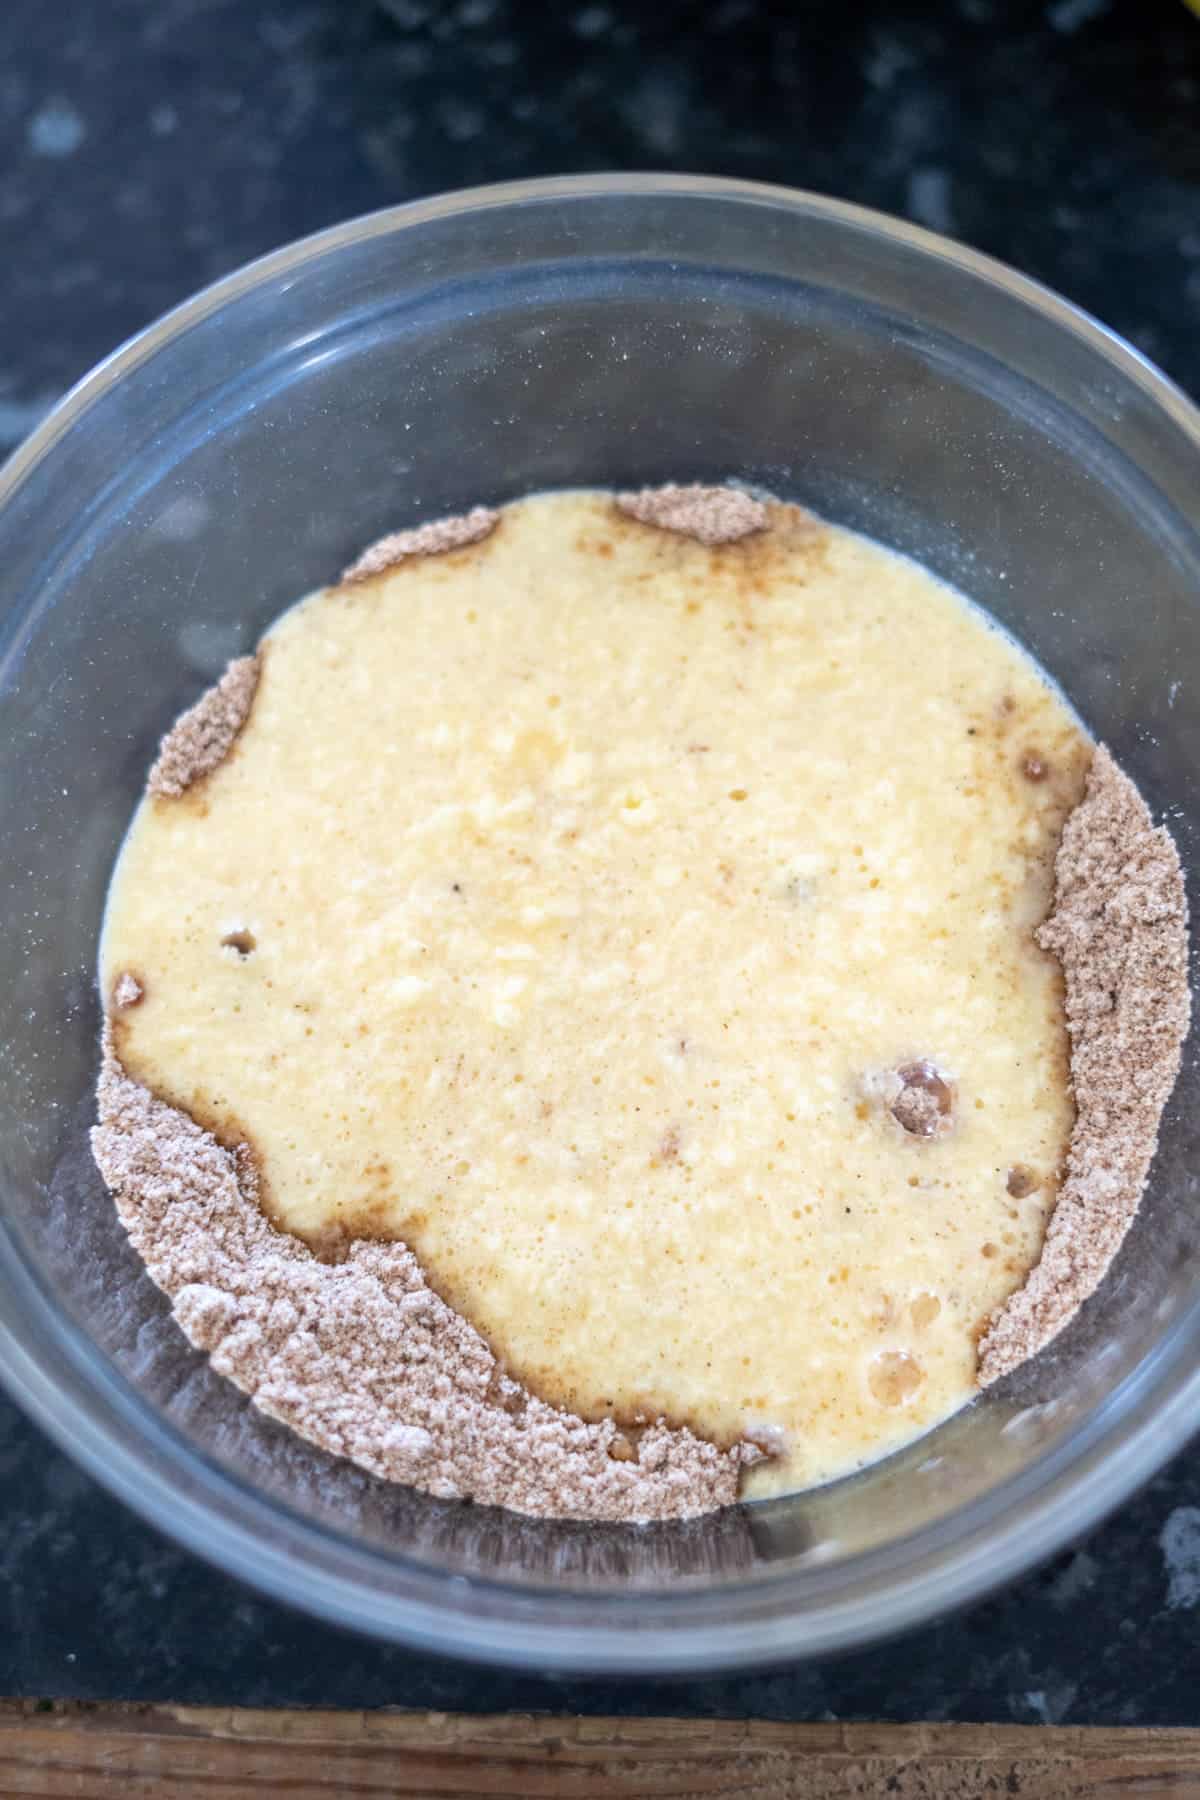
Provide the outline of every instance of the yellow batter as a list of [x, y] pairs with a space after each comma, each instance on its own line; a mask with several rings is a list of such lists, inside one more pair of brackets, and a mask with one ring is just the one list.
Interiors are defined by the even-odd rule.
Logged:
[[[750, 1432], [781, 1452], [748, 1479], [755, 1496], [830, 1479], [901, 1445], [972, 1395], [979, 1325], [1036, 1260], [1072, 1118], [1058, 970], [1030, 941], [1049, 900], [1051, 854], [1090, 753], [1076, 722], [1030, 661], [964, 602], [911, 562], [779, 504], [767, 531], [715, 550], [623, 517], [601, 493], [527, 499], [483, 542], [307, 598], [271, 629], [252, 715], [225, 764], [181, 798], [144, 801], [115, 874], [102, 947], [105, 991], [127, 970], [145, 986], [141, 1002], [116, 1016], [128, 1072], [227, 1137], [253, 1142], [273, 1217], [318, 1244], [349, 1234], [397, 1235], [414, 1246], [434, 1285], [482, 1330], [514, 1376], [584, 1416], [666, 1417], [724, 1441]], [[890, 1110], [901, 1069], [927, 1063], [951, 1109], [924, 1138], [902, 1129]]]

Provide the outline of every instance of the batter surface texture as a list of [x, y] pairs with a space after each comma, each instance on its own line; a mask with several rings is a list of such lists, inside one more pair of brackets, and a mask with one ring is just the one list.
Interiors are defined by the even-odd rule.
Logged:
[[1073, 1121], [1060, 969], [1033, 936], [1048, 907], [1058, 833], [1080, 794], [1091, 746], [1035, 666], [967, 604], [912, 563], [787, 505], [754, 501], [753, 530], [711, 545], [597, 492], [525, 500], [478, 529], [312, 596], [283, 617], [262, 642], [251, 708], [220, 766], [182, 793], [147, 796], [115, 874], [102, 952], [106, 994], [128, 975], [140, 998], [112, 1009], [113, 1050], [127, 1076], [230, 1150], [247, 1144], [267, 1220], [334, 1262], [359, 1238], [404, 1243], [433, 1291], [481, 1333], [506, 1378], [579, 1419], [619, 1428], [616, 1458], [638, 1456], [644, 1429], [660, 1419], [723, 1448], [761, 1441], [776, 1453], [748, 1476], [750, 1494], [800, 1487], [856, 1468], [925, 1430], [975, 1392], [977, 1338], [1037, 1260]]

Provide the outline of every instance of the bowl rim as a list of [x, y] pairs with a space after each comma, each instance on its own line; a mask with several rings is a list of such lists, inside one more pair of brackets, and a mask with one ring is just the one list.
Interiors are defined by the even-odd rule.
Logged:
[[1151, 359], [1085, 309], [999, 259], [883, 211], [800, 188], [728, 177], [650, 172], [621, 172], [546, 177], [476, 185], [378, 209], [306, 235], [244, 263], [158, 316], [113, 349], [69, 388], [0, 468], [0, 506], [90, 404], [169, 341], [250, 290], [324, 254], [373, 237], [475, 211], [551, 200], [637, 198], [708, 198], [786, 208], [899, 243], [994, 285], [1059, 325], [1119, 367], [1200, 449], [1200, 408]]
[[[1194, 1431], [1200, 1392], [1200, 1305], [1191, 1308], [1134, 1374], [1140, 1404], [1115, 1421], [1104, 1402], [1084, 1451], [1012, 1511], [1019, 1479], [967, 1505], [977, 1523], [940, 1551], [918, 1556], [882, 1590], [747, 1617], [734, 1588], [653, 1595], [654, 1609], [678, 1615], [665, 1623], [640, 1623], [630, 1612], [631, 1595], [589, 1595], [586, 1627], [564, 1615], [560, 1597], [525, 1593], [484, 1577], [467, 1580], [415, 1564], [407, 1593], [381, 1595], [368, 1580], [376, 1550], [299, 1516], [214, 1464], [183, 1470], [162, 1429], [126, 1432], [139, 1415], [123, 1401], [116, 1372], [35, 1354], [11, 1321], [63, 1322], [0, 1232], [0, 1382], [56, 1443], [155, 1528], [273, 1598], [342, 1625], [425, 1650], [504, 1666], [593, 1674], [694, 1674], [762, 1665], [865, 1646], [978, 1598], [1085, 1532], [1153, 1473]], [[784, 186], [699, 175], [620, 173], [543, 178], [460, 189], [376, 211], [314, 233], [244, 265], [164, 314], [109, 354], [71, 388], [0, 470], [2, 508], [87, 410], [163, 346], [221, 308], [304, 264], [368, 239], [484, 209], [596, 199], [716, 200], [790, 211], [898, 244], [1006, 292], [1094, 351], [1173, 421], [1200, 457], [1200, 410], [1142, 354], [1082, 309], [997, 260], [874, 209]], [[470, 1591], [511, 1600], [507, 1610], [481, 1612], [464, 1603]], [[1007, 1490], [1010, 1503], [1004, 1521], [986, 1504]], [[778, 1599], [794, 1575], [763, 1584]]]

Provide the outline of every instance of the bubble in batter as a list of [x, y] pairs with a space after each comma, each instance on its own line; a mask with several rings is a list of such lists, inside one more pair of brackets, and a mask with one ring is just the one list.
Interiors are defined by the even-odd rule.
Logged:
[[906, 1351], [890, 1351], [882, 1353], [874, 1359], [868, 1377], [868, 1382], [872, 1395], [881, 1406], [893, 1408], [905, 1405], [915, 1396], [924, 1379], [924, 1373], [918, 1361]]
[[931, 1138], [950, 1128], [953, 1116], [953, 1092], [949, 1083], [929, 1061], [920, 1061], [902, 1067], [897, 1073], [902, 1088], [890, 1108], [892, 1116], [909, 1135], [920, 1138]]

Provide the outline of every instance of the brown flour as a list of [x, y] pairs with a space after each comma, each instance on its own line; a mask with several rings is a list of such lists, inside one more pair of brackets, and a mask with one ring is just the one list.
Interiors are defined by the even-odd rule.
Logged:
[[413, 1254], [400, 1243], [351, 1242], [343, 1262], [330, 1265], [268, 1221], [257, 1203], [253, 1159], [245, 1149], [231, 1153], [187, 1116], [124, 1075], [108, 1036], [105, 1045], [92, 1150], [130, 1238], [189, 1339], [261, 1409], [319, 1446], [388, 1479], [409, 1483], [439, 1497], [468, 1497], [528, 1514], [615, 1521], [678, 1518], [704, 1513], [736, 1499], [740, 1470], [761, 1457], [749, 1443], [725, 1451], [660, 1421], [642, 1432], [634, 1449], [611, 1422], [592, 1425], [540, 1401], [505, 1376], [479, 1333], [430, 1289]]
[[1077, 1116], [1068, 1151], [1066, 1177], [1049, 1224], [1040, 1260], [1020, 1288], [992, 1320], [979, 1346], [979, 1382], [985, 1387], [1046, 1346], [1100, 1284], [1136, 1213], [1155, 1149], [1161, 1113], [1173, 1087], [1189, 1022], [1187, 906], [1177, 850], [1166, 829], [1155, 829], [1142, 797], [1102, 746], [1095, 751], [1084, 799], [1067, 820], [1057, 857], [1054, 908], [1037, 938], [1063, 965]]
[[952, 1128], [954, 1113], [954, 1099], [951, 1085], [933, 1064], [923, 1060], [901, 1068], [895, 1072], [894, 1080], [899, 1084], [899, 1090], [889, 1107], [890, 1113], [901, 1128], [915, 1138], [932, 1138]]
[[256, 654], [232, 661], [218, 682], [192, 707], [184, 712], [161, 741], [159, 753], [147, 779], [150, 794], [175, 799], [224, 760], [248, 717], [260, 677], [260, 657]]
[[768, 506], [741, 490], [725, 486], [685, 485], [668, 484], [661, 487], [616, 495], [615, 503], [619, 510], [644, 524], [692, 537], [710, 547], [734, 542], [752, 533], [765, 529], [769, 522]]
[[369, 547], [342, 573], [342, 584], [358, 583], [380, 573], [411, 557], [445, 553], [482, 540], [494, 530], [499, 520], [498, 512], [478, 505], [463, 515], [437, 520], [416, 528], [385, 536]]

